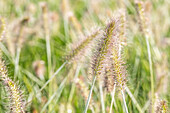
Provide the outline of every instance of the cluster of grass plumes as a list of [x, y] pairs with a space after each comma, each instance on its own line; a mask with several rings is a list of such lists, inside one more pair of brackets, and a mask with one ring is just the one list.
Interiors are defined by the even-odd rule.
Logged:
[[[0, 62], [4, 68], [1, 70], [6, 72], [4, 77], [1, 76], [0, 83], [0, 113], [7, 112], [6, 108], [11, 112], [17, 112], [16, 107], [21, 107], [25, 112], [42, 113], [80, 113], [84, 112], [91, 113], [150, 113], [165, 112], [169, 113], [168, 109], [170, 98], [169, 93], [170, 89], [169, 85], [170, 49], [170, 32], [169, 28], [170, 24], [169, 19], [170, 4], [169, 0], [117, 0], [47, 0], [43, 2], [40, 0], [0, 0], [0, 15], [4, 17], [0, 22], [0, 33], [2, 42], [0, 42], [1, 57]], [[30, 108], [25, 111], [25, 107], [23, 97], [17, 95], [24, 95], [27, 104], [30, 103]], [[155, 93], [157, 93], [162, 100], [157, 101]], [[4, 21], [8, 22], [5, 26]], [[17, 102], [13, 100], [18, 100]]]
[[[9, 103], [8, 101], [7, 106], [10, 108], [6, 108], [10, 111], [8, 112], [17, 113], [25, 113], [25, 103], [23, 97], [22, 92], [17, 84], [8, 77], [8, 73], [7, 69], [5, 65], [5, 63], [2, 58], [2, 52], [0, 49], [0, 80], [3, 82], [4, 88], [5, 89], [7, 94], [6, 96], [9, 100]], [[0, 37], [2, 41], [2, 35], [4, 35], [3, 32], [4, 34], [5, 27], [5, 23], [3, 19], [1, 17], [0, 20], [0, 30], [1, 28]]]
[[[100, 81], [103, 81], [104, 84], [103, 84], [107, 91], [111, 92], [111, 90], [113, 90], [115, 84], [120, 87], [120, 89], [122, 93], [124, 103], [126, 111], [128, 113], [127, 107], [125, 101], [124, 93], [123, 92], [124, 86], [126, 82], [127, 78], [126, 75], [126, 69], [123, 62], [121, 57], [122, 53], [122, 46], [124, 41], [125, 27], [125, 15], [123, 11], [118, 16], [110, 20], [106, 26], [106, 27], [101, 38], [99, 38], [99, 42], [93, 56], [92, 61], [92, 73], [91, 73], [94, 77], [93, 83], [92, 85], [94, 85], [96, 78], [96, 77], [100, 78]], [[90, 101], [91, 93], [89, 95], [89, 100], [86, 102]], [[93, 90], [93, 86], [92, 86], [91, 91]], [[88, 104], [87, 102], [87, 106], [88, 108]]]
[[105, 62], [106, 64], [104, 78], [104, 86], [108, 92], [109, 92], [113, 91], [114, 85], [121, 86], [121, 89], [123, 89], [123, 87], [127, 79], [126, 78], [126, 70], [124, 66], [121, 64], [124, 64], [121, 57], [122, 57], [122, 47], [124, 46], [125, 36], [125, 12], [122, 11], [124, 10], [117, 11], [121, 14], [118, 15], [117, 24], [117, 29], [112, 35], [112, 41], [109, 45], [109, 51], [107, 57], [107, 61]]
[[[102, 79], [104, 78], [107, 81], [104, 81], [105, 88], [107, 85], [107, 89], [112, 89], [108, 87], [113, 87], [114, 83], [118, 82], [117, 83], [117, 85], [123, 86], [126, 80], [126, 70], [124, 66], [122, 65], [124, 64], [121, 57], [122, 53], [122, 46], [124, 42], [124, 35], [125, 27], [124, 29], [125, 21], [125, 16], [122, 11], [121, 14], [110, 21], [107, 25], [104, 32], [103, 37], [102, 36], [99, 40], [99, 43], [92, 59], [92, 71], [93, 69], [92, 75], [97, 76]], [[114, 81], [110, 81], [109, 83], [109, 79]], [[109, 86], [110, 85], [112, 86]], [[121, 88], [122, 90], [122, 87]]]

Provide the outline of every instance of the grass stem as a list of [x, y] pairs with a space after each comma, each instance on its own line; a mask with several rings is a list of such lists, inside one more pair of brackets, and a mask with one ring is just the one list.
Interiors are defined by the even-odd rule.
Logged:
[[14, 74], [14, 78], [15, 80], [17, 75], [18, 77], [19, 69], [19, 62], [21, 49], [22, 48], [18, 47], [17, 50], [15, 61], [15, 69]]
[[100, 96], [101, 100], [102, 108], [102, 113], [105, 113], [105, 105], [103, 96], [103, 92], [102, 83], [99, 83]]
[[50, 82], [61, 70], [66, 64], [68, 62], [64, 62], [58, 69], [51, 77], [41, 88], [36, 94], [35, 93], [33, 98], [32, 96], [32, 99], [28, 102], [26, 103], [30, 103], [33, 99], [35, 97], [49, 84], [47, 83], [51, 83]]
[[113, 102], [115, 107], [117, 110], [117, 106], [115, 102], [115, 98], [114, 97], [116, 88], [116, 84], [115, 83], [113, 91], [111, 93], [112, 98], [110, 108], [110, 113], [112, 113], [112, 110]]
[[147, 47], [148, 56], [149, 64], [150, 71], [150, 75], [151, 79], [150, 77], [151, 81], [151, 91], [152, 101], [151, 99], [152, 103], [152, 113], [154, 113], [154, 80], [153, 69], [152, 64], [151, 53], [149, 41], [149, 37], [150, 36], [146, 35], [145, 36]]
[[94, 76], [91, 88], [89, 93], [88, 100], [87, 100], [85, 108], [84, 113], [87, 113], [88, 107], [91, 99], [92, 93], [96, 79], [98, 77]]
[[59, 98], [65, 85], [66, 81], [68, 77], [65, 77], [65, 78], [60, 85], [56, 92], [51, 96], [46, 104], [45, 104], [40, 113], [43, 113], [48, 105], [50, 105], [50, 104], [55, 97], [57, 96], [57, 99], [56, 100], [57, 102]]
[[[51, 78], [52, 73], [51, 70], [52, 72], [51, 67], [52, 67], [51, 60], [51, 54], [50, 39], [50, 35], [49, 26], [48, 11], [47, 6], [45, 3], [44, 6], [42, 8], [43, 12], [43, 16], [44, 28], [45, 32], [46, 46], [47, 61], [48, 63], [48, 78]], [[53, 86], [52, 81], [49, 85], [49, 92], [48, 90], [49, 94], [49, 99], [52, 95], [53, 91], [52, 84]], [[51, 109], [51, 105], [49, 105], [49, 112]]]
[[60, 71], [66, 64], [68, 62], [64, 62], [58, 69], [51, 77], [50, 79], [49, 77], [49, 79], [43, 86], [40, 90], [40, 92], [49, 84], [47, 83], [51, 83], [50, 82]]
[[121, 89], [122, 96], [125, 109], [126, 113], [128, 113], [128, 109], [126, 103], [125, 96], [123, 90]]
[[[69, 104], [71, 102], [73, 97], [76, 85], [74, 81], [72, 84], [72, 85], [69, 97], [68, 102], [69, 100]], [[74, 79], [72, 80], [74, 80], [78, 77], [80, 70], [81, 65], [80, 67], [78, 63], [77, 67]]]

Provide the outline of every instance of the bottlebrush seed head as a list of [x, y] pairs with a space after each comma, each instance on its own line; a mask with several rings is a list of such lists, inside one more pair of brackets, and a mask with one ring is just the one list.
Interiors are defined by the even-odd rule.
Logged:
[[124, 85], [126, 82], [126, 69], [124, 65], [124, 63], [121, 57], [122, 48], [123, 42], [124, 44], [125, 26], [125, 15], [122, 11], [115, 19], [113, 19], [108, 23], [104, 32], [104, 34], [99, 41], [99, 43], [93, 58], [92, 63], [92, 74], [98, 76], [103, 79], [104, 86], [107, 90], [109, 92], [112, 90], [115, 83], [120, 87], [122, 91]]
[[117, 35], [116, 35], [112, 44], [113, 48], [112, 46], [111, 54], [112, 54], [111, 56], [113, 68], [113, 73], [116, 79], [117, 85], [120, 86], [121, 90], [123, 89], [124, 84], [125, 84], [127, 79], [126, 78], [127, 75], [126, 68], [124, 65], [124, 63], [122, 59], [122, 53], [123, 45], [125, 42], [124, 43], [125, 39], [125, 26], [126, 24], [125, 13], [122, 11], [119, 16], [118, 19], [119, 17], [119, 23], [118, 21], [119, 27], [118, 26], [119, 31], [117, 33]]
[[95, 50], [94, 55], [92, 59], [92, 64], [91, 69], [92, 67], [92, 72], [91, 74], [95, 76], [97, 76], [101, 78], [103, 78], [104, 72], [105, 74], [105, 69], [107, 65], [106, 61], [107, 61], [110, 56], [108, 55], [110, 52], [109, 50], [111, 46], [110, 46], [115, 35], [116, 35], [117, 29], [117, 21], [116, 19], [112, 19], [107, 25], [104, 32], [102, 37], [98, 40], [98, 44], [96, 48], [96, 52]]
[[145, 12], [145, 6], [144, 2], [140, 1], [136, 1], [135, 3], [136, 5], [136, 9], [139, 19], [140, 30], [145, 34], [149, 32], [148, 29], [148, 19]]
[[[104, 76], [103, 85], [104, 89], [106, 89], [106, 91], [110, 93], [111, 92], [113, 91], [114, 86], [116, 82], [116, 79], [112, 72], [113, 72], [113, 66], [110, 66], [106, 67]], [[111, 63], [110, 62], [110, 64], [111, 64]]]
[[11, 107], [10, 111], [13, 113], [25, 113], [24, 108], [25, 110], [25, 99], [24, 101], [22, 97], [23, 97], [21, 92], [19, 88], [16, 84], [17, 83], [15, 83], [9, 78], [8, 78], [5, 80], [6, 84], [5, 82], [6, 90], [9, 94], [8, 96], [10, 101], [10, 109]]
[[125, 33], [126, 29], [126, 20], [125, 11], [124, 10], [120, 10], [119, 13], [119, 17], [118, 15], [119, 19], [119, 29], [118, 27], [119, 31], [118, 30], [119, 33], [118, 34], [120, 35], [118, 36], [120, 41], [121, 46], [124, 45], [125, 45], [125, 35], [126, 31]]
[[117, 25], [116, 29], [112, 35], [113, 38], [111, 38], [111, 43], [109, 43], [109, 46], [107, 56], [107, 60], [105, 61], [106, 67], [106, 73], [104, 79], [104, 85], [108, 91], [109, 93], [112, 90], [115, 83], [120, 87], [122, 91], [124, 85], [126, 82], [126, 77], [127, 75], [126, 68], [122, 59], [122, 50], [125, 39], [125, 15], [123, 11], [122, 13], [120, 13], [116, 20], [117, 20], [116, 23]]
[[97, 30], [97, 31], [90, 35], [79, 44], [78, 45], [75, 49], [72, 50], [70, 54], [66, 56], [66, 60], [70, 62], [72, 61], [76, 61], [82, 57], [80, 56], [84, 56], [87, 49], [90, 48], [91, 45], [94, 39], [96, 39], [100, 33], [100, 30]]
[[17, 84], [10, 79], [7, 75], [7, 70], [5, 64], [4, 66], [4, 61], [2, 61], [1, 57], [0, 60], [0, 78], [3, 82], [7, 93], [9, 94], [7, 95], [9, 99], [10, 107], [11, 109], [9, 110], [13, 113], [24, 113], [25, 104], [23, 98], [22, 99], [22, 94]]

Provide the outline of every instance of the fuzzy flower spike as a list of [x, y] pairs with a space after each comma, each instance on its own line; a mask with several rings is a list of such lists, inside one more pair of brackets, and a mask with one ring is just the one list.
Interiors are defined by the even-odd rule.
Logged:
[[111, 42], [112, 42], [113, 34], [115, 34], [117, 26], [117, 23], [115, 19], [113, 19], [113, 20], [109, 22], [109, 23], [105, 29], [105, 31], [102, 37], [99, 39], [97, 47], [95, 53], [94, 51], [94, 55], [92, 59], [92, 64], [91, 68], [92, 70], [91, 74], [94, 76], [91, 89], [90, 91], [86, 105], [86, 107], [84, 113], [86, 113], [90, 102], [91, 97], [95, 82], [97, 77], [101, 77], [100, 78], [104, 75], [105, 66], [106, 68], [105, 62], [107, 58], [107, 54], [109, 49], [108, 49]]
[[119, 85], [122, 91], [123, 89], [123, 87], [126, 82], [126, 66], [125, 68], [124, 63], [122, 59], [122, 51], [124, 42], [125, 26], [125, 14], [123, 13], [121, 13], [119, 17], [119, 23], [118, 21], [119, 25], [117, 35], [116, 35], [112, 44], [113, 48], [112, 46], [111, 55], [112, 53], [111, 57], [113, 64], [113, 76], [115, 76], [116, 80], [118, 87]]
[[89, 47], [90, 49], [90, 45], [91, 46], [93, 41], [100, 35], [100, 29], [96, 30], [95, 32], [88, 36], [82, 41], [76, 46], [78, 47], [76, 47], [71, 51], [69, 55], [66, 56], [67, 61], [71, 62], [74, 61], [78, 61], [76, 60], [80, 59], [80, 57], [84, 56], [84, 55], [86, 51], [86, 49], [87, 51]]

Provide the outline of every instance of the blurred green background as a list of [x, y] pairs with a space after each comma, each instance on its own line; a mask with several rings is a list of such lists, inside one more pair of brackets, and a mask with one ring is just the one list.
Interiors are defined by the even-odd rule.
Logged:
[[[148, 113], [150, 109], [150, 95], [151, 91], [150, 84], [150, 76], [147, 50], [145, 38], [140, 31], [134, 0], [49, 0], [45, 1], [37, 0], [0, 0], [0, 17], [4, 17], [6, 24], [6, 28], [5, 37], [0, 45], [0, 47], [4, 53], [3, 58], [8, 68], [9, 76], [20, 85], [27, 103], [27, 111], [33, 113], [45, 112], [48, 113], [80, 113], [84, 111], [85, 105], [84, 93], [88, 93], [85, 90], [81, 92], [82, 88], [89, 90], [91, 85], [92, 79], [88, 74], [89, 60], [89, 56], [86, 57], [87, 60], [82, 62], [75, 62], [65, 65], [46, 87], [40, 92], [38, 92], [48, 80], [62, 65], [65, 61], [64, 57], [78, 44], [78, 42], [93, 32], [96, 27], [104, 28], [107, 21], [113, 16], [114, 12], [122, 8], [126, 9], [126, 17], [127, 21], [126, 26], [126, 35], [127, 43], [124, 52], [124, 58], [126, 63], [128, 74], [127, 80], [127, 85], [130, 90], [143, 110]], [[147, 14], [149, 23], [148, 25], [151, 31], [150, 43], [151, 47], [155, 86], [155, 93], [158, 98], [166, 100], [169, 108], [170, 106], [170, 58], [170, 0], [145, 0]], [[93, 101], [94, 113], [102, 113], [101, 109], [99, 90], [96, 83], [92, 99]], [[0, 84], [0, 112], [5, 113], [7, 104], [6, 93], [2, 84]], [[122, 101], [118, 90], [115, 95], [115, 100], [117, 107], [113, 106], [113, 111], [116, 113], [123, 113]], [[126, 93], [126, 102], [130, 113], [137, 113], [139, 112], [132, 100]], [[104, 92], [105, 105], [106, 109], [106, 113], [109, 112], [111, 100], [111, 95]], [[85, 84], [84, 88], [76, 84], [76, 77]], [[92, 112], [89, 108], [88, 113]], [[49, 35], [49, 43], [47, 40]], [[49, 45], [50, 49], [47, 47]]]

